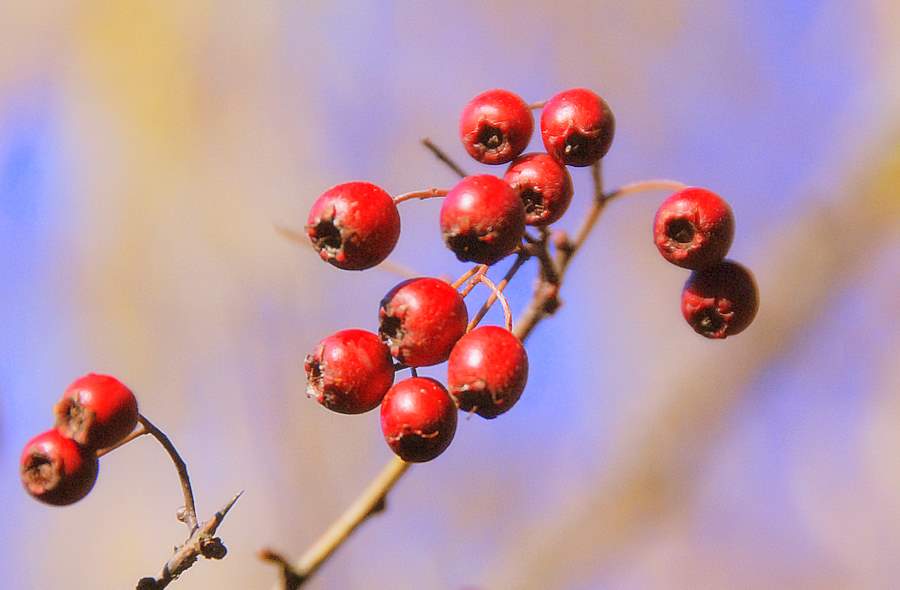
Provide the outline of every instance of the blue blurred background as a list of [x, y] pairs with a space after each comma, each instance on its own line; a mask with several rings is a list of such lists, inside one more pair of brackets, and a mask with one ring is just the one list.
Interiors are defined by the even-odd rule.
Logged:
[[[760, 315], [748, 332], [722, 343], [698, 338], [680, 318], [678, 294], [686, 273], [661, 261], [650, 239], [651, 216], [664, 194], [634, 196], [611, 205], [563, 288], [564, 307], [530, 339], [531, 381], [516, 410], [495, 421], [462, 420], [453, 446], [438, 461], [413, 469], [390, 497], [387, 513], [364, 525], [310, 584], [309, 588], [886, 588], [896, 586], [900, 548], [900, 330], [900, 7], [894, 0], [543, 2], [161, 2], [122, 0], [115, 2], [6, 2], [0, 9], [0, 286], [0, 457], [4, 588], [123, 588], [156, 571], [185, 533], [173, 515], [181, 497], [171, 465], [151, 440], [141, 440], [103, 459], [99, 482], [89, 498], [65, 510], [41, 506], [22, 493], [16, 472], [19, 451], [27, 439], [51, 425], [50, 407], [69, 382], [89, 370], [115, 373], [138, 392], [142, 411], [170, 434], [189, 462], [201, 514], [207, 516], [240, 488], [248, 490], [220, 532], [231, 551], [222, 563], [200, 563], [175, 584], [180, 588], [266, 588], [276, 572], [253, 555], [264, 544], [298, 555], [389, 459], [375, 413], [352, 417], [331, 414], [304, 396], [303, 357], [322, 336], [345, 327], [375, 328], [378, 300], [398, 279], [386, 272], [341, 273], [275, 233], [274, 224], [300, 229], [313, 199], [332, 184], [367, 179], [394, 193], [452, 183], [455, 178], [418, 144], [427, 135], [473, 170], [456, 138], [457, 116], [467, 100], [485, 88], [506, 87], [535, 102], [573, 85], [594, 88], [617, 114], [617, 136], [604, 168], [609, 185], [662, 176], [710, 187], [731, 202], [739, 225], [731, 255], [754, 269], [763, 295]], [[455, 276], [464, 269], [440, 243], [436, 201], [403, 205], [403, 234], [393, 259], [427, 274]], [[572, 228], [587, 205], [588, 171], [576, 170], [577, 201], [559, 225]], [[524, 274], [508, 291], [517, 309], [527, 303], [533, 275]]]

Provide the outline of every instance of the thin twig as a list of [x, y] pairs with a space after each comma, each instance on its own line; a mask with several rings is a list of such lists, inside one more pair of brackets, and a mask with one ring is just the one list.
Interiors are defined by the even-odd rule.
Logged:
[[466, 172], [440, 148], [433, 143], [429, 138], [424, 138], [420, 141], [427, 149], [431, 151], [433, 155], [446, 165], [455, 173], [462, 178], [468, 176]]
[[479, 276], [485, 273], [489, 266], [485, 264], [481, 264], [476, 267], [476, 271], [472, 274], [467, 285], [459, 292], [464, 299], [472, 291], [479, 281]]
[[[504, 313], [504, 319], [507, 330], [512, 331], [512, 313], [507, 299], [500, 289], [484, 274], [477, 275], [478, 280], [486, 285], [492, 291], [491, 298], [495, 300], [499, 300]], [[467, 327], [467, 332], [473, 330], [480, 322], [484, 315], [483, 313], [472, 320]], [[489, 300], [485, 305], [488, 310], [493, 302]], [[521, 258], [517, 259], [518, 262]]]
[[393, 198], [395, 205], [408, 200], [417, 199], [422, 200], [432, 198], [437, 198], [444, 197], [448, 194], [448, 189], [432, 188], [420, 190], [404, 193]]
[[464, 283], [481, 268], [481, 265], [476, 265], [467, 271], [456, 280], [451, 285], [454, 289], [458, 289]]
[[642, 192], [657, 191], [678, 191], [688, 187], [688, 185], [678, 181], [666, 179], [654, 179], [650, 180], [640, 181], [624, 185], [604, 195], [603, 199], [607, 202], [626, 195]]
[[[496, 286], [496, 290], [501, 293], [518, 271], [530, 257], [525, 250], [521, 250], [515, 261], [503, 278]], [[476, 326], [477, 326], [488, 312], [497, 299], [496, 293], [492, 292], [487, 300], [476, 314], [470, 323], [467, 331], [471, 331]]]
[[541, 100], [543, 101], [538, 101], [528, 104], [528, 108], [531, 110], [537, 110], [542, 108], [546, 105], [547, 101], [545, 100]]
[[112, 446], [98, 450], [96, 454], [98, 459], [114, 451], [137, 438], [149, 433], [142, 423], [139, 426], [129, 435]]
[[154, 425], [144, 416], [139, 414], [138, 420], [143, 428], [163, 446], [175, 466], [180, 480], [184, 501], [183, 521], [192, 533], [196, 530], [198, 525], [194, 497], [186, 464], [167, 435]]
[[[416, 278], [423, 275], [410, 268], [395, 262], [389, 260], [385, 260], [375, 267], [407, 279]], [[283, 237], [296, 244], [306, 247], [308, 247], [314, 251], [313, 247], [306, 235], [295, 230], [275, 224], [274, 229]]]

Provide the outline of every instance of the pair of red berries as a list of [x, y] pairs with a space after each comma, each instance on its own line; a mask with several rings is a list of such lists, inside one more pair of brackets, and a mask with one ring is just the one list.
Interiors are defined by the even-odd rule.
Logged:
[[[563, 164], [580, 167], [592, 165], [606, 154], [614, 137], [615, 119], [606, 102], [591, 90], [583, 88], [575, 88], [558, 93], [543, 105], [540, 123], [543, 143], [548, 154]], [[517, 95], [507, 90], [493, 89], [479, 94], [465, 106], [460, 122], [459, 133], [466, 151], [475, 159], [486, 164], [503, 164], [511, 161], [522, 153], [529, 143], [533, 130], [531, 107]]]
[[[608, 105], [597, 95], [588, 89], [574, 88], [557, 94], [544, 105], [541, 117], [541, 133], [547, 152], [521, 155], [531, 138], [533, 127], [531, 108], [516, 94], [500, 89], [489, 90], [475, 97], [465, 106], [460, 123], [460, 137], [467, 152], [480, 162], [488, 164], [512, 163], [502, 179], [491, 175], [477, 175], [464, 178], [446, 193], [440, 214], [440, 227], [444, 241], [460, 261], [493, 264], [511, 253], [520, 245], [526, 225], [544, 226], [559, 220], [568, 208], [573, 196], [573, 184], [565, 165], [584, 166], [597, 162], [609, 149], [614, 133], [614, 119]], [[349, 270], [363, 270], [379, 264], [391, 253], [399, 238], [401, 226], [396, 204], [387, 192], [371, 183], [351, 182], [338, 185], [323, 193], [314, 204], [307, 219], [307, 234], [322, 258], [337, 267]]]
[[[491, 419], [510, 409], [520, 397], [527, 381], [528, 363], [524, 346], [511, 332], [497, 326], [484, 326], [467, 333], [468, 313], [463, 298], [455, 288], [441, 280], [427, 277], [400, 282], [381, 300], [379, 335], [360, 329], [343, 330], [323, 339], [306, 359], [305, 366], [308, 379], [308, 394], [333, 411], [350, 414], [365, 413], [381, 404], [381, 424], [385, 440], [394, 452], [406, 461], [421, 462], [435, 458], [449, 446], [455, 434], [458, 409]], [[448, 360], [448, 389], [435, 379], [415, 376], [394, 384], [395, 357], [402, 368], [434, 365]]]
[[681, 267], [693, 270], [682, 291], [682, 314], [697, 333], [709, 338], [722, 338], [740, 333], [753, 321], [758, 308], [758, 291], [752, 274], [742, 265], [725, 259], [734, 238], [734, 216], [728, 203], [715, 193], [702, 188], [690, 187], [673, 194], [662, 203], [656, 214], [654, 222], [654, 240], [659, 251], [666, 260]]
[[91, 373], [74, 381], [66, 390], [54, 408], [57, 426], [31, 439], [25, 446], [20, 461], [20, 475], [25, 489], [34, 498], [50, 505], [68, 505], [80, 500], [90, 492], [97, 479], [99, 464], [97, 451], [114, 445], [132, 433], [138, 421], [138, 408], [135, 396], [126, 386], [113, 377]]

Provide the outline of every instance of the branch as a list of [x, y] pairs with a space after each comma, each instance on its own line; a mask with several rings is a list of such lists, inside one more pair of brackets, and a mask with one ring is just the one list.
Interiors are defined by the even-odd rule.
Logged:
[[146, 577], [139, 580], [135, 590], [162, 590], [196, 562], [199, 557], [211, 559], [223, 559], [227, 553], [227, 549], [219, 537], [214, 536], [217, 530], [232, 507], [244, 492], [239, 492], [207, 521], [195, 529], [186, 541], [180, 546], [176, 548], [174, 554], [164, 565], [158, 577]]
[[396, 457], [389, 462], [363, 492], [348, 508], [300, 558], [293, 567], [273, 551], [266, 549], [260, 552], [260, 558], [278, 563], [282, 568], [283, 584], [273, 586], [274, 590], [295, 590], [317, 571], [321, 566], [365, 520], [371, 516], [384, 510], [387, 495], [411, 465]]

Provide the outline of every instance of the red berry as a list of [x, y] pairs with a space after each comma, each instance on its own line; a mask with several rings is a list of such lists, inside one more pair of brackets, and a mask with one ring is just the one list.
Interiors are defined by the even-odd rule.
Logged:
[[459, 340], [451, 352], [448, 365], [448, 386], [450, 394], [461, 410], [476, 413], [485, 418], [494, 418], [510, 409], [519, 399], [527, 382], [528, 372], [528, 360], [526, 350], [518, 338], [506, 329], [496, 326], [482, 326], [468, 333]]
[[25, 446], [20, 461], [20, 473], [22, 482], [27, 492], [36, 499], [45, 503], [59, 506], [71, 504], [85, 497], [93, 487], [98, 473], [98, 459], [93, 451], [64, 436], [56, 428], [32, 438]]
[[450, 284], [435, 278], [417, 278], [401, 282], [385, 295], [380, 304], [379, 317], [380, 321], [379, 334], [388, 345], [393, 356], [406, 365], [412, 367], [433, 365], [447, 360], [454, 345], [465, 333], [468, 320], [468, 312], [462, 297]]
[[570, 205], [573, 194], [573, 185], [567, 169], [550, 155], [543, 153], [534, 153], [521, 156], [515, 160], [505, 174], [504, 179], [513, 189], [523, 202], [526, 215], [525, 220], [527, 225], [538, 226], [548, 225], [560, 219]]
[[381, 425], [386, 442], [399, 457], [408, 462], [424, 462], [432, 460], [443, 452], [449, 445], [454, 437], [457, 423], [457, 408], [449, 396], [447, 390], [436, 380], [424, 377], [414, 377], [399, 382], [390, 389], [382, 402], [381, 411]]
[[525, 209], [522, 201], [508, 184], [495, 176], [487, 175], [467, 176], [450, 190], [443, 202], [440, 213], [440, 223], [442, 234], [447, 245], [460, 261], [471, 261], [484, 264], [493, 264], [514, 251], [520, 243], [525, 230]]
[[654, 239], [657, 247], [664, 258], [675, 265], [695, 270], [718, 263], [727, 255], [734, 236], [734, 219], [730, 206], [720, 197], [711, 191], [701, 188], [690, 187], [673, 194], [662, 203], [656, 214], [654, 224]]
[[114, 445], [133, 431], [138, 422], [138, 407], [136, 399], [132, 391], [117, 379], [110, 376], [90, 373], [74, 381], [67, 389], [60, 400], [54, 407], [57, 428], [63, 436], [73, 439], [81, 445], [94, 449], [100, 449]]
[[379, 264], [391, 253], [399, 238], [400, 230], [400, 216], [392, 197], [380, 187], [367, 182], [349, 182], [334, 186], [322, 194], [314, 203], [309, 214], [306, 227], [307, 234], [322, 259], [339, 268], [347, 270], [363, 270]]
[[393, 383], [395, 371], [389, 349], [376, 334], [363, 330], [351, 329], [337, 332], [323, 339], [305, 361], [308, 384], [307, 393], [324, 406], [336, 412], [347, 414], [356, 414], [366, 412], [378, 406], [387, 391]]
[[517, 95], [504, 89], [493, 89], [482, 93], [471, 100], [464, 109], [460, 121], [460, 137], [465, 148], [472, 157], [485, 164], [502, 164], [510, 161], [521, 153], [528, 146], [533, 130], [534, 122], [529, 106]]
[[543, 109], [540, 122], [543, 142], [548, 153], [565, 164], [580, 167], [594, 164], [608, 152], [615, 132], [615, 119], [607, 103], [593, 91], [583, 88], [574, 88], [557, 94], [547, 102]]
[[758, 290], [753, 275], [745, 267], [735, 262], [726, 260], [714, 266], [693, 272], [685, 284], [682, 294], [682, 312], [684, 317], [696, 332], [708, 338], [724, 338], [740, 333], [752, 322], [758, 310], [759, 300]]

